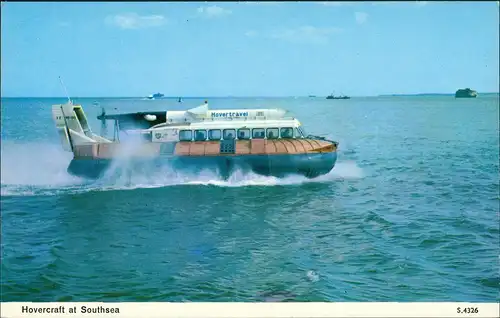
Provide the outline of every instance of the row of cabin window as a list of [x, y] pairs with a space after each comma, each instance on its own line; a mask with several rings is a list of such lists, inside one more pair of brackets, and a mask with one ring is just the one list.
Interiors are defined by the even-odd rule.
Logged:
[[[263, 139], [267, 137], [267, 139], [288, 138], [294, 138], [294, 129], [290, 126], [285, 128], [267, 128], [267, 132], [265, 128], [255, 128], [251, 130], [248, 128], [244, 128], [238, 129], [237, 139], [241, 140], [258, 139]], [[194, 130], [194, 141], [201, 141], [210, 140], [220, 140], [221, 138], [225, 140], [232, 140], [236, 139], [236, 129], [225, 129], [221, 131], [220, 129], [208, 130], [208, 135], [206, 130]], [[179, 141], [193, 141], [193, 130], [181, 130], [179, 133]], [[298, 132], [296, 136], [299, 136]]]

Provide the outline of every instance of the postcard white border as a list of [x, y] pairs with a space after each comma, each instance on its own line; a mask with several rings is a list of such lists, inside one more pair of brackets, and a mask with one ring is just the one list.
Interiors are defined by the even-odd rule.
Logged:
[[[269, 318], [280, 317], [310, 317], [314, 318], [333, 317], [481, 317], [500, 317], [500, 308], [499, 303], [479, 303], [445, 302], [432, 303], [428, 302], [408, 303], [386, 302], [388, 303], [372, 302], [309, 303], [161, 303], [157, 302], [141, 303], [128, 302], [124, 303], [78, 302], [52, 302], [48, 303], [36, 302], [1, 302], [1, 318], [34, 317], [132, 317], [154, 318], [158, 317], [196, 318], [229, 317], [233, 318], [246, 317], [264, 317]], [[89, 308], [118, 308], [119, 313], [82, 313], [82, 306]], [[64, 313], [27, 313], [22, 311], [23, 307], [40, 311], [40, 308], [64, 308]], [[69, 313], [69, 308], [76, 309], [76, 313]]]

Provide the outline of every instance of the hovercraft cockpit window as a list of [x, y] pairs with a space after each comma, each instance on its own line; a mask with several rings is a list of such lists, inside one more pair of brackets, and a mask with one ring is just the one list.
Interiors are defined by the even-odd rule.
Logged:
[[301, 125], [300, 127], [299, 125], [298, 130], [301, 136], [305, 138], [308, 135], [304, 128]]
[[224, 129], [223, 132], [223, 139], [226, 140], [233, 140], [235, 139], [236, 131], [235, 129]]
[[207, 138], [207, 134], [206, 130], [195, 130], [195, 141], [205, 141]]
[[267, 139], [275, 139], [279, 138], [279, 129], [277, 128], [268, 128], [267, 131]]
[[303, 129], [299, 127], [294, 129], [295, 131], [295, 137], [298, 138], [305, 138], [305, 134], [303, 130], [301, 130]]
[[192, 131], [190, 130], [181, 130], [179, 133], [179, 140], [182, 141], [192, 141]]
[[221, 130], [219, 129], [211, 129], [213, 130], [209, 130], [209, 140], [220, 140], [221, 138]]
[[238, 130], [238, 139], [243, 140], [249, 140], [250, 138], [250, 129], [246, 128], [243, 128]]
[[252, 138], [255, 139], [264, 139], [265, 137], [265, 129], [261, 128], [254, 128], [252, 131]]
[[281, 138], [288, 139], [293, 138], [293, 128], [291, 127], [280, 128]]

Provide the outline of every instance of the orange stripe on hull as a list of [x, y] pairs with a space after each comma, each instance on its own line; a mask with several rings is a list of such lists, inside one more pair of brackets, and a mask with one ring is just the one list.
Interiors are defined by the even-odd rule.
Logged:
[[189, 155], [190, 151], [190, 142], [180, 142], [176, 144], [175, 151], [174, 153], [177, 155]]
[[300, 142], [304, 148], [304, 152], [306, 153], [311, 152], [314, 148], [310, 141], [309, 141], [305, 139], [301, 140], [300, 141]]
[[205, 155], [205, 142], [191, 142], [190, 144], [189, 155], [192, 156], [200, 156]]
[[218, 155], [220, 154], [220, 142], [218, 141], [207, 141], [209, 142], [205, 142], [205, 155], [209, 156]]
[[266, 147], [265, 140], [263, 139], [255, 139], [251, 140], [251, 154], [265, 154], [266, 152]]
[[235, 153], [239, 155], [248, 154], [252, 153], [251, 152], [251, 141], [249, 140], [240, 140], [236, 142], [236, 149]]
[[[251, 140], [237, 140], [234, 154], [232, 153], [221, 153], [221, 141], [191, 142], [176, 142], [175, 149], [172, 154], [176, 156], [222, 156], [260, 154], [290, 154], [335, 152], [337, 149], [336, 145], [326, 141], [320, 140], [296, 139], [279, 139], [273, 140], [257, 139]], [[123, 151], [126, 146], [119, 143], [100, 143], [102, 144], [84, 145], [74, 147], [74, 154], [75, 158], [87, 159], [110, 159], [124, 155], [130, 155], [133, 157], [154, 157], [159, 156], [162, 143], [146, 143], [138, 145], [131, 151]]]
[[294, 142], [290, 140], [286, 140], [287, 139], [283, 140], [279, 140], [283, 145], [288, 153], [294, 154], [298, 153], [297, 148]]

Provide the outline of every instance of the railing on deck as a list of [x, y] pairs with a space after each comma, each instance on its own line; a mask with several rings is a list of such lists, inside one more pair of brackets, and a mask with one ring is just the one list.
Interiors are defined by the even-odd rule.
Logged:
[[[242, 117], [238, 117], [234, 116], [236, 117], [210, 117], [196, 118], [195, 117], [193, 121], [190, 122], [203, 122], [207, 121], [211, 122], [218, 121], [228, 121], [239, 120], [243, 121], [254, 120], [295, 120], [295, 117], [290, 116], [284, 117], [272, 117], [274, 116], [269, 117], [265, 116]], [[176, 123], [170, 120], [172, 119], [167, 119], [167, 123]], [[188, 122], [187, 118], [186, 120], [185, 118], [184, 122]], [[183, 122], [178, 122], [181, 123]]]
[[171, 126], [180, 125], [189, 125], [192, 123], [206, 122], [229, 121], [233, 121], [237, 120], [242, 121], [248, 121], [271, 120], [295, 120], [296, 118], [291, 116], [285, 117], [269, 118], [265, 116], [255, 116], [251, 117], [220, 117], [200, 118], [196, 118], [193, 120], [188, 121], [187, 118], [182, 121], [172, 121], [172, 119], [167, 119], [167, 122], [156, 125], [149, 129], [153, 129]]

